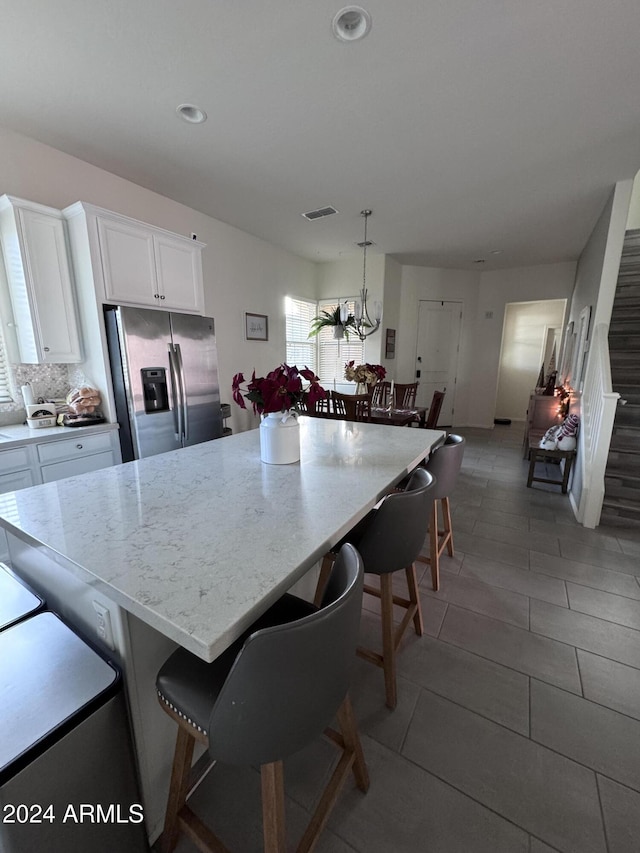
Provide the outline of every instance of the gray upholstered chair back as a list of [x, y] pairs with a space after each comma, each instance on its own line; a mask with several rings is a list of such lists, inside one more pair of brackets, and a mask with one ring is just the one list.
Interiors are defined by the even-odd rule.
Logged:
[[362, 602], [363, 562], [354, 547], [348, 544], [341, 549], [334, 566], [325, 597], [327, 604], [312, 614], [296, 621], [260, 630], [250, 636], [236, 659], [212, 710], [209, 727], [209, 751], [212, 757], [230, 764], [263, 764], [282, 759], [297, 751], [321, 734], [333, 718], [347, 692], [357, 642]]
[[454, 489], [461, 466], [465, 447], [466, 439], [458, 435], [450, 434], [442, 445], [438, 446], [431, 454], [425, 466], [426, 470], [436, 478], [436, 486], [433, 493], [434, 499], [440, 499], [449, 496]]
[[360, 538], [355, 544], [363, 559], [365, 572], [379, 574], [397, 571], [411, 566], [423, 547], [427, 533], [431, 506], [434, 496], [435, 478], [423, 468], [418, 468], [412, 474], [405, 491], [386, 496], [379, 508], [371, 514], [369, 522]]

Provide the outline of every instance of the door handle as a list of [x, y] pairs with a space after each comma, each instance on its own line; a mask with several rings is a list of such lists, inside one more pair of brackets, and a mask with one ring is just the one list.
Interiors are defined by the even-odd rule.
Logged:
[[181, 352], [180, 344], [175, 344], [174, 347], [176, 356], [180, 385], [181, 403], [182, 407], [183, 435], [185, 443], [188, 439], [189, 429], [188, 412], [186, 388], [186, 382]]
[[183, 431], [182, 422], [182, 408], [179, 404], [178, 397], [179, 392], [178, 385], [178, 380], [174, 348], [172, 343], [168, 343], [168, 352], [171, 381], [171, 392], [174, 417], [175, 431], [176, 439], [181, 441]]

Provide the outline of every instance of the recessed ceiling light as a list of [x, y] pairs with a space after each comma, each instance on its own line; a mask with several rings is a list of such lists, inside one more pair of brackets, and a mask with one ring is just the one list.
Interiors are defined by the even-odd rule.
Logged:
[[485, 263], [485, 259], [479, 258], [481, 259], [477, 259], [473, 260], [473, 263], [476, 264], [481, 264]]
[[489, 253], [492, 255], [498, 255], [502, 254], [502, 251], [504, 250], [493, 250]]
[[177, 115], [185, 121], [189, 123], [197, 124], [202, 123], [208, 118], [206, 112], [197, 106], [192, 104], [181, 104], [176, 109]]
[[353, 41], [358, 40], [366, 36], [371, 28], [371, 15], [364, 9], [356, 5], [343, 8], [334, 16], [332, 23], [332, 31], [336, 38], [343, 41]]

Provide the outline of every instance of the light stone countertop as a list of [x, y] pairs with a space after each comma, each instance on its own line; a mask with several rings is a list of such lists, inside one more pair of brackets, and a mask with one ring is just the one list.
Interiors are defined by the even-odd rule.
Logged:
[[248, 625], [322, 557], [373, 506], [386, 490], [414, 468], [443, 437], [443, 431], [301, 418], [301, 462], [290, 465], [270, 465], [260, 462], [259, 429], [71, 478], [0, 495], [0, 524], [30, 545], [45, 547], [48, 556], [164, 635], [208, 661], [220, 654]]
[[68, 427], [58, 426], [33, 429], [24, 424], [15, 424], [0, 426], [0, 451], [16, 447], [40, 442], [73, 437], [78, 435], [109, 430], [115, 430], [119, 429], [118, 423], [105, 423], [76, 427]]

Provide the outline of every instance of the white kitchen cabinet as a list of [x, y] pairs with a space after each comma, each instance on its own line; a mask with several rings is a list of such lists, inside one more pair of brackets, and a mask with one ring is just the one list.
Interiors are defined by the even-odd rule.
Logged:
[[101, 431], [91, 427], [91, 431], [83, 430], [74, 435], [71, 430], [60, 430], [59, 437], [55, 432], [46, 439], [39, 440], [37, 435], [30, 437], [25, 444], [0, 451], [0, 493], [11, 491], [94, 471], [120, 463], [121, 459], [117, 430], [110, 428]]
[[82, 361], [82, 355], [71, 271], [67, 248], [64, 219], [60, 211], [24, 200], [5, 195], [0, 198], [0, 233], [21, 361], [25, 363], [74, 363]]
[[[70, 222], [79, 217], [84, 217], [86, 228], [79, 228], [75, 222], [71, 228], [71, 251], [80, 258], [86, 254], [85, 240], [94, 241], [98, 244], [90, 248], [89, 259], [92, 265], [91, 274], [96, 296], [104, 302], [116, 304], [140, 306], [200, 314], [204, 314], [204, 295], [202, 271], [202, 255], [203, 243], [84, 203], [77, 203], [63, 212]], [[86, 286], [85, 275], [81, 282]]]

